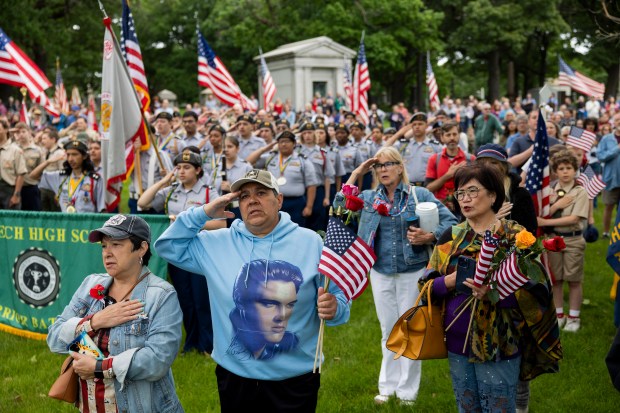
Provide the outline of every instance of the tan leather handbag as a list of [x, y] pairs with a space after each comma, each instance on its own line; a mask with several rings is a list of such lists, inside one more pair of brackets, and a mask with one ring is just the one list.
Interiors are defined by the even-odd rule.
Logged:
[[[433, 280], [429, 280], [421, 290], [414, 306], [402, 315], [394, 326], [387, 340], [386, 347], [395, 353], [394, 360], [402, 356], [415, 360], [423, 360], [447, 358], [447, 350], [445, 340], [445, 333], [443, 325], [443, 306], [431, 305], [431, 293]], [[427, 298], [427, 305], [420, 305], [421, 300], [426, 292]]]
[[70, 356], [65, 359], [62, 365], [60, 374], [49, 390], [48, 395], [49, 397], [64, 401], [72, 404], [76, 403], [78, 395], [78, 377], [73, 368], [73, 358]]

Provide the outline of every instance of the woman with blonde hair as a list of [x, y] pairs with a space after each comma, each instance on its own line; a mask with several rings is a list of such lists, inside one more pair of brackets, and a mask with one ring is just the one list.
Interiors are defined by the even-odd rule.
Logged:
[[[429, 260], [429, 245], [435, 242], [445, 230], [458, 222], [448, 209], [425, 188], [411, 186], [400, 153], [393, 147], [384, 147], [354, 170], [341, 191], [336, 195], [335, 206], [343, 206], [345, 196], [358, 195], [357, 178], [372, 170], [377, 184], [375, 188], [358, 193], [364, 204], [361, 212], [358, 235], [374, 249], [377, 259], [370, 273], [370, 277], [377, 315], [380, 323], [382, 335], [381, 345], [383, 355], [378, 381], [379, 394], [374, 398], [376, 404], [384, 404], [394, 393], [402, 404], [412, 404], [417, 397], [421, 375], [421, 362], [402, 358], [394, 361], [393, 354], [385, 346], [389, 333], [401, 314], [413, 306], [418, 294], [417, 281], [424, 272]], [[439, 214], [439, 224], [433, 232], [427, 232], [419, 228], [419, 218], [416, 225], [415, 207], [422, 202], [436, 203]]]

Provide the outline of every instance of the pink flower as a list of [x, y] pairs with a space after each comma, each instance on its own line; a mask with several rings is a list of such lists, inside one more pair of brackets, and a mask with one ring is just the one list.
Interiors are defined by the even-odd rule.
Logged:
[[352, 185], [345, 184], [342, 188], [342, 192], [345, 196], [355, 196], [359, 195], [359, 190], [356, 185]]

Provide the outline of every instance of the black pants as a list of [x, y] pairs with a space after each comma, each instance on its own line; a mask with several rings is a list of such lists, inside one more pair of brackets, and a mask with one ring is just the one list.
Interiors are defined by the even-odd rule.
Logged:
[[24, 185], [21, 190], [22, 204], [21, 210], [34, 211], [42, 211], [41, 199], [41, 195], [39, 189], [37, 185]]
[[279, 413], [315, 413], [320, 385], [320, 375], [312, 372], [284, 380], [274, 381], [250, 379], [239, 376], [217, 365], [216, 372], [221, 409], [222, 413], [229, 413], [260, 411]]
[[191, 351], [193, 348], [200, 352], [206, 352], [210, 354], [213, 349], [213, 331], [209, 296], [207, 282], [204, 275], [188, 272], [169, 263], [168, 267], [171, 280], [174, 287], [177, 292], [178, 299], [183, 313], [183, 322], [186, 333], [186, 338], [184, 346], [184, 351]]

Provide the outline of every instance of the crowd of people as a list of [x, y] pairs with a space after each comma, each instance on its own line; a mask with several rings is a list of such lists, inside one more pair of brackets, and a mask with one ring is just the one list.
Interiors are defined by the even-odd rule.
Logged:
[[[329, 207], [343, 205], [344, 196], [354, 191], [365, 202], [355, 229], [378, 256], [369, 276], [381, 331], [383, 352], [375, 403], [382, 404], [394, 396], [403, 404], [413, 404], [419, 392], [421, 362], [394, 358], [384, 346], [394, 323], [416, 301], [420, 282], [434, 280], [433, 295], [446, 302], [446, 310], [455, 310], [465, 299], [456, 288], [456, 264], [461, 255], [477, 259], [486, 229], [496, 234], [510, 246], [521, 229], [564, 237], [566, 250], [550, 253], [548, 281], [540, 283], [541, 290], [521, 288], [496, 305], [488, 300], [488, 289], [465, 284], [484, 305], [472, 318], [482, 325], [485, 312], [503, 320], [467, 339], [464, 326], [458, 324], [447, 336], [451, 376], [459, 411], [493, 411], [492, 404], [524, 412], [529, 402], [529, 381], [540, 373], [553, 371], [561, 353], [558, 331], [579, 332], [586, 239], [592, 240], [596, 197], [592, 200], [575, 179], [590, 166], [607, 184], [603, 194], [603, 237], [609, 237], [613, 212], [620, 199], [620, 108], [612, 97], [603, 103], [595, 98], [559, 101], [553, 96], [541, 105], [529, 95], [522, 99], [490, 102], [446, 98], [434, 112], [408, 111], [404, 104], [395, 104], [388, 113], [371, 104], [368, 125], [347, 109], [343, 96], [317, 96], [303, 108], [293, 109], [289, 101], [277, 99], [270, 109], [249, 113], [240, 106], [224, 107], [208, 92], [204, 104], [189, 104], [182, 111], [165, 101], [153, 101], [153, 113], [148, 118], [153, 138], [148, 148], [138, 142], [133, 146], [137, 161], [128, 182], [130, 216], [118, 215], [103, 227], [121, 228], [121, 232], [100, 229], [90, 241], [104, 244], [104, 265], [114, 281], [106, 287], [117, 302], [132, 283], [139, 286], [147, 269], [146, 264], [117, 271], [106, 251], [121, 247], [116, 240], [133, 240], [122, 223], [138, 214], [166, 214], [172, 225], [154, 245], [159, 255], [169, 262], [169, 276], [176, 293], [171, 302], [187, 333], [182, 350], [210, 354], [219, 366], [216, 372], [223, 411], [235, 411], [263, 402], [282, 412], [285, 405], [314, 412], [319, 379], [310, 373], [320, 319], [335, 325], [348, 321], [349, 307], [337, 286], [323, 291], [317, 269], [321, 244], [316, 232], [327, 228]], [[41, 113], [28, 124], [14, 121], [15, 107], [0, 105], [0, 208], [73, 213], [105, 211], [100, 140], [96, 131], [89, 129], [83, 108], [78, 106], [64, 119], [47, 121]], [[544, 114], [549, 141], [552, 190], [550, 218], [537, 218], [532, 200], [524, 185], [533, 150], [539, 114]], [[110, 336], [125, 318], [143, 309], [126, 305], [114, 317], [95, 316], [114, 307], [104, 304], [64, 312], [59, 321], [95, 337]], [[110, 363], [105, 391], [120, 392], [118, 384], [131, 377], [153, 381], [124, 360]], [[440, 225], [431, 233], [410, 225], [410, 217], [420, 201], [436, 204]], [[139, 255], [141, 264], [152, 240], [143, 234], [122, 253]], [[69, 341], [71, 333], [59, 323], [53, 325], [50, 346], [59, 352], [56, 340]], [[598, 136], [590, 148], [571, 133], [571, 127], [589, 130]], [[83, 380], [92, 380], [100, 366], [83, 363], [75, 359]], [[540, 355], [533, 344], [541, 334], [558, 340]], [[127, 349], [105, 347], [110, 358], [121, 357]], [[564, 307], [563, 282], [568, 283], [568, 313]], [[168, 365], [158, 368], [158, 381], [170, 373]], [[169, 340], [180, 345], [181, 337], [171, 330]], [[118, 407], [139, 402], [120, 398]], [[79, 291], [100, 279], [93, 275]], [[519, 368], [522, 359], [529, 363], [527, 372]], [[620, 305], [616, 304], [616, 326], [620, 321]], [[291, 250], [301, 248], [308, 253], [302, 257]], [[446, 322], [453, 321], [453, 313], [446, 311]], [[494, 345], [481, 351], [484, 340]], [[143, 401], [155, 404], [154, 396]]]

